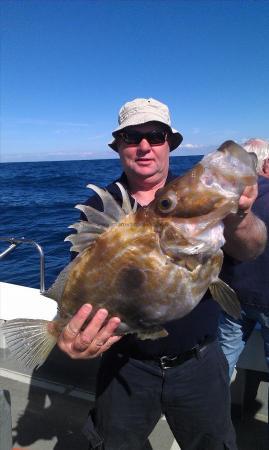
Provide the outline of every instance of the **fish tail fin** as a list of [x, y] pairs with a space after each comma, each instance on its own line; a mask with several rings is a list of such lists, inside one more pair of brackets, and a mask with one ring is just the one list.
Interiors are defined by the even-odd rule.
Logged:
[[57, 329], [55, 326], [58, 321], [52, 321], [29, 319], [25, 319], [21, 318], [8, 321], [1, 326], [8, 348], [13, 356], [20, 361], [27, 367], [33, 367], [42, 365], [57, 342]]
[[240, 303], [236, 294], [234, 290], [227, 284], [222, 280], [218, 278], [216, 281], [210, 284], [209, 289], [214, 300], [218, 302], [221, 307], [225, 312], [233, 317], [233, 318], [238, 319], [241, 317], [241, 308]]

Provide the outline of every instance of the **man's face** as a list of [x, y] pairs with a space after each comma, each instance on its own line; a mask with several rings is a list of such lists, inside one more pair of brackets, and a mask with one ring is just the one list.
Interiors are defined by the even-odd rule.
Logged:
[[[170, 148], [166, 136], [165, 130], [161, 124], [151, 123], [130, 127], [123, 131], [127, 134], [125, 135], [117, 137], [118, 151], [125, 173], [130, 176], [134, 177], [134, 175], [141, 179], [142, 178], [146, 179], [152, 177], [160, 178], [162, 177], [166, 178], [169, 164], [169, 158]], [[128, 132], [131, 138], [134, 136], [133, 133], [140, 133], [142, 138], [139, 143], [127, 143], [124, 139], [126, 135], [128, 142]], [[157, 133], [162, 132], [165, 137], [162, 142], [157, 144], [149, 137], [152, 132]]]

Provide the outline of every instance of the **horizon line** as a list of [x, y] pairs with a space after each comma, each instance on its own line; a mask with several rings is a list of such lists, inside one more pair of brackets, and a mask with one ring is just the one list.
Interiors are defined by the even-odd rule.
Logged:
[[[17, 161], [0, 161], [0, 164], [9, 164], [36, 163], [57, 162], [65, 162], [86, 161], [96, 161], [111, 160], [115, 160], [120, 162], [120, 159], [115, 156], [116, 157], [108, 158], [105, 157], [101, 158], [97, 158], [77, 159], [66, 159], [56, 160], [52, 159], [44, 160], [37, 160]], [[180, 155], [170, 155], [169, 159], [170, 158], [185, 157], [189, 157], [204, 156], [204, 153], [198, 154], [193, 154], [193, 153], [188, 155], [184, 154]]]

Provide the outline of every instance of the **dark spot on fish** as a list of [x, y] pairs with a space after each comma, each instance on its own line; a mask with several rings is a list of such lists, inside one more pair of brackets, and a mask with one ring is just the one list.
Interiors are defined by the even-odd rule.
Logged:
[[120, 271], [117, 281], [120, 288], [121, 292], [125, 292], [127, 293], [134, 290], [139, 290], [143, 284], [145, 280], [145, 276], [144, 272], [140, 269], [136, 267], [127, 267], [123, 269]]

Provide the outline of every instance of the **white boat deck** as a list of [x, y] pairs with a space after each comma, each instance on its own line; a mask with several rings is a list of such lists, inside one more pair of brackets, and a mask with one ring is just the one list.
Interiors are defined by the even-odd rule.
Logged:
[[[11, 408], [13, 433], [13, 448], [29, 450], [88, 450], [87, 440], [82, 433], [82, 428], [90, 408], [94, 401], [94, 391], [95, 379], [98, 368], [98, 360], [84, 361], [73, 361], [63, 354], [56, 348], [43, 366], [33, 372], [20, 366], [15, 362], [9, 359], [4, 340], [0, 337], [0, 389], [9, 391], [11, 399]], [[233, 403], [233, 418], [237, 433], [239, 450], [268, 450], [269, 446], [267, 438], [267, 400], [269, 374], [265, 365], [263, 355], [262, 343], [258, 330], [253, 335], [239, 362], [237, 375], [231, 387]], [[8, 283], [0, 283], [0, 321], [22, 316], [49, 319], [54, 318], [56, 311], [56, 303], [45, 298], [35, 289], [25, 288], [13, 286], [9, 289]], [[161, 419], [150, 437], [150, 442], [147, 450], [180, 450], [173, 437], [165, 420]], [[0, 448], [0, 450], [10, 450], [10, 448]]]
[[[81, 388], [73, 384], [67, 384], [49, 379], [49, 377], [43, 378], [35, 374], [31, 375], [20, 372], [10, 368], [2, 367], [6, 365], [0, 362], [0, 384], [1, 388], [9, 391], [11, 398], [11, 406], [13, 434], [13, 449], [42, 450], [88, 450], [88, 443], [82, 432], [83, 425], [87, 416], [88, 411], [94, 402], [94, 393]], [[241, 409], [242, 405], [234, 405], [234, 412], [233, 419], [237, 434], [239, 450], [268, 450], [267, 431], [267, 418], [265, 414], [260, 412], [267, 407], [263, 399], [267, 396], [268, 381], [259, 379], [258, 394], [252, 392], [253, 398], [248, 400], [248, 404], [244, 405], [244, 413]], [[150, 443], [147, 450], [180, 450], [173, 437], [165, 420], [161, 419], [150, 437]], [[252, 391], [256, 386], [256, 380], [252, 379]]]

